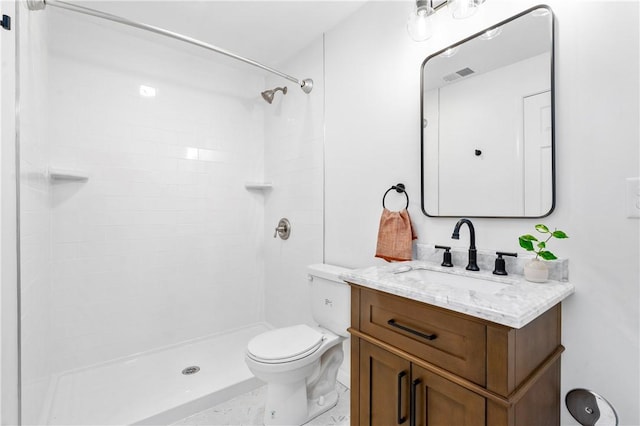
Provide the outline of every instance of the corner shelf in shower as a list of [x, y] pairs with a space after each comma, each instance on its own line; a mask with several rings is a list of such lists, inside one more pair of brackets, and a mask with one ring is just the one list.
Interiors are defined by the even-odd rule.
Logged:
[[50, 181], [72, 181], [81, 182], [86, 181], [90, 178], [88, 172], [79, 170], [71, 169], [49, 168], [48, 173]]
[[245, 188], [248, 190], [262, 190], [262, 191], [271, 189], [273, 186], [273, 184], [269, 182], [245, 182]]

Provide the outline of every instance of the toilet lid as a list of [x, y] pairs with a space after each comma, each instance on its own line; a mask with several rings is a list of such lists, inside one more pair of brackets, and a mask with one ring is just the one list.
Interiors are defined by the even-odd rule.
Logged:
[[247, 352], [252, 358], [266, 362], [291, 361], [305, 357], [316, 351], [320, 346], [323, 340], [324, 334], [306, 325], [303, 324], [294, 326], [276, 329], [266, 332], [255, 337], [248, 343]]

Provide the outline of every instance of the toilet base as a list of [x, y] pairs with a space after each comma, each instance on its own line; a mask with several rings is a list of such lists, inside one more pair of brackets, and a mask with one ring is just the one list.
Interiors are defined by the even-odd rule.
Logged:
[[284, 425], [302, 425], [336, 406], [339, 398], [338, 393], [335, 389], [326, 394], [314, 399], [308, 400], [306, 383], [304, 380], [300, 382], [284, 384], [270, 383], [267, 388], [267, 398], [265, 406], [265, 412], [263, 421], [265, 426]]
[[308, 422], [318, 416], [329, 410], [337, 405], [339, 399], [338, 392], [334, 390], [325, 395], [324, 395], [314, 400], [309, 400], [307, 409], [308, 415], [306, 422]]
[[306, 422], [308, 414], [307, 407], [307, 399], [306, 380], [304, 379], [297, 382], [291, 383], [269, 383], [267, 386], [267, 394], [264, 417], [264, 425], [300, 425]]

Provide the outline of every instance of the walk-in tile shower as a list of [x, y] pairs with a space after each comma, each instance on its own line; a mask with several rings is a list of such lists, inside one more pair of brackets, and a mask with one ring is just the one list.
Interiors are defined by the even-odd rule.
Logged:
[[26, 424], [100, 424], [165, 423], [174, 421], [260, 385], [244, 365], [243, 354], [248, 340], [264, 330], [264, 196], [245, 189], [245, 182], [264, 180], [265, 110], [271, 107], [259, 95], [265, 88], [265, 75], [245, 65], [151, 33], [52, 7], [36, 12], [21, 6], [18, 17], [20, 114], [19, 121], [20, 182], [21, 324], [22, 422]]

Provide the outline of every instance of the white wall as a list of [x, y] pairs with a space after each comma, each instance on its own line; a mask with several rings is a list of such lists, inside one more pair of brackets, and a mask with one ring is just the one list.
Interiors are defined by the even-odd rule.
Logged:
[[[517, 236], [530, 230], [539, 221], [564, 230], [572, 237], [550, 248], [557, 254], [570, 259], [570, 276], [577, 292], [563, 303], [563, 338], [562, 395], [576, 387], [592, 388], [614, 404], [624, 425], [639, 424], [639, 255], [639, 220], [625, 218], [625, 178], [640, 176], [638, 141], [638, 19], [638, 2], [621, 2], [549, 0], [556, 15], [556, 74], [557, 208], [551, 216], [542, 220], [474, 219], [478, 248], [519, 251]], [[404, 31], [410, 2], [372, 2], [326, 35], [326, 262], [355, 267], [383, 262], [373, 258], [382, 195], [392, 184], [405, 182], [411, 201], [410, 212], [421, 243], [447, 243], [462, 247], [468, 245], [465, 235], [460, 242], [449, 240], [456, 219], [425, 218], [420, 211], [420, 64], [426, 56], [537, 3], [529, 0], [508, 1], [492, 0], [471, 20], [453, 21], [445, 11], [437, 12], [438, 33], [426, 43], [413, 43]], [[577, 424], [563, 407], [563, 424]]]
[[[267, 322], [277, 327], [303, 323], [313, 325], [317, 324], [311, 315], [310, 284], [307, 278], [307, 265], [323, 262], [324, 230], [323, 212], [324, 198], [324, 111], [325, 95], [324, 72], [324, 38], [319, 38], [279, 67], [300, 78], [312, 78], [314, 82], [313, 91], [307, 95], [295, 84], [287, 84], [288, 92], [285, 97], [279, 92], [265, 115], [265, 181], [273, 183], [273, 189], [265, 192], [265, 305]], [[291, 221], [292, 231], [289, 240], [273, 239], [274, 228], [281, 217], [287, 217]], [[350, 345], [348, 340], [343, 343], [345, 358], [338, 377], [344, 384], [349, 385], [349, 357]], [[268, 78], [266, 88], [272, 88], [284, 84], [281, 79]], [[343, 266], [339, 261], [334, 265]]]
[[16, 39], [15, 22], [17, 21], [16, 6], [14, 2], [1, 0], [0, 10], [13, 18], [13, 31], [0, 30], [0, 125], [0, 279], [0, 424], [5, 425], [17, 424], [19, 420], [18, 395], [18, 331], [17, 296], [16, 215], [16, 173], [15, 154], [16, 72], [15, 49]]
[[[286, 85], [289, 89], [287, 94], [277, 93], [271, 105], [266, 104], [265, 121], [265, 181], [273, 183], [273, 189], [265, 192], [265, 225], [264, 238], [265, 260], [265, 305], [267, 322], [277, 327], [303, 323], [313, 324], [310, 309], [310, 287], [307, 278], [306, 265], [323, 262], [323, 161], [324, 136], [323, 121], [324, 97], [323, 56], [323, 39], [319, 38], [292, 59], [278, 66], [286, 72], [299, 78], [313, 78], [314, 85], [311, 93], [306, 94], [294, 83], [290, 83], [278, 78], [268, 78], [265, 89]], [[272, 238], [279, 219], [287, 217], [291, 223], [292, 229], [289, 239]]]
[[21, 371], [23, 424], [33, 424], [39, 421], [38, 416], [46, 398], [52, 372], [51, 358], [42, 354], [51, 354], [52, 344], [52, 323], [51, 313], [52, 305], [50, 201], [51, 189], [47, 178], [50, 150], [47, 125], [47, 78], [48, 74], [47, 51], [47, 24], [44, 16], [27, 12], [22, 8], [15, 30], [19, 32], [19, 59], [20, 63], [19, 100], [20, 105], [19, 124], [20, 196], [20, 250], [21, 326]]

